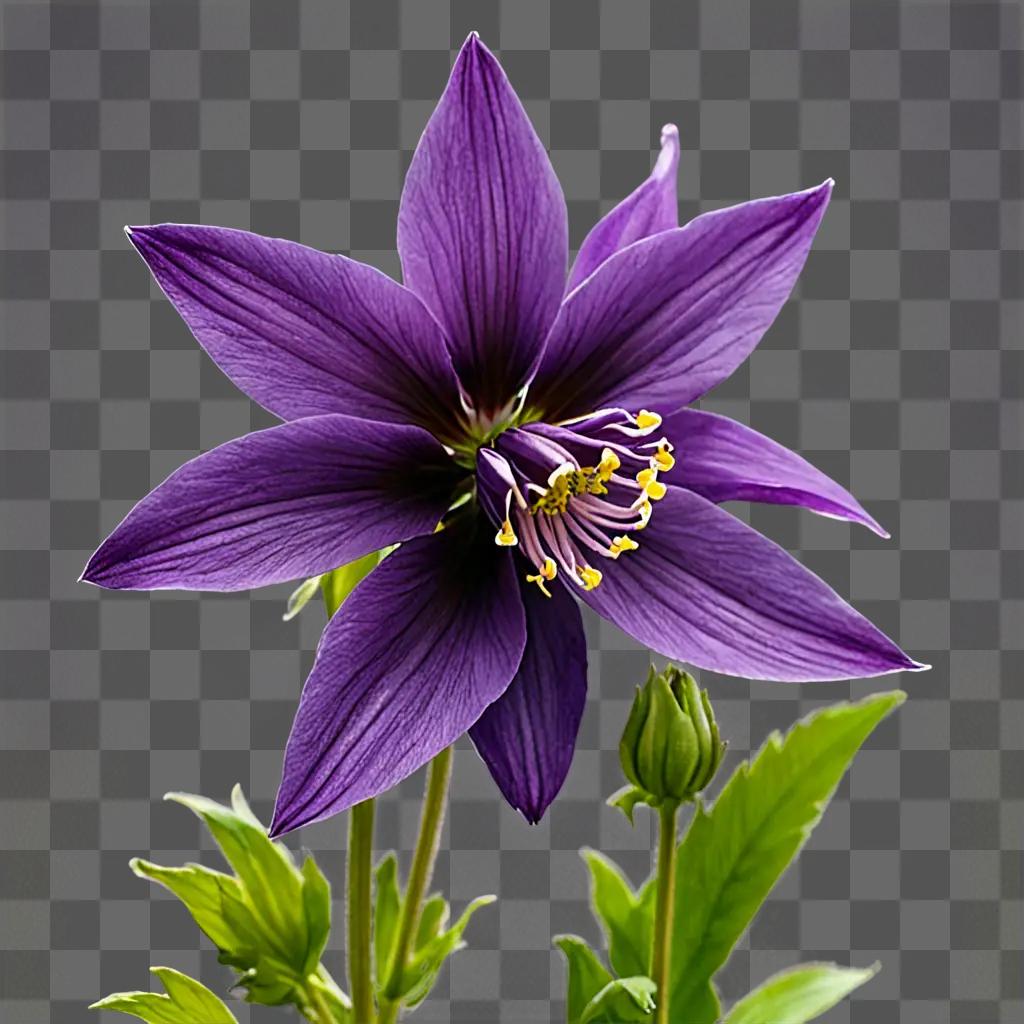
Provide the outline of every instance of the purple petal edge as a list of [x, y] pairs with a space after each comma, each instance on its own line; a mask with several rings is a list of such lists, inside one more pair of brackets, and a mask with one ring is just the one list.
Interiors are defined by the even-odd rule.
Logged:
[[506, 689], [519, 666], [526, 640], [525, 620], [510, 553], [494, 547], [491, 530], [472, 523], [472, 530], [455, 527], [403, 544], [363, 580], [326, 628], [289, 737], [271, 833], [274, 837], [327, 817], [393, 787], [464, 733]]
[[609, 258], [566, 298], [551, 329], [528, 399], [551, 422], [583, 416], [605, 407], [653, 410], [665, 416], [694, 401], [726, 378], [748, 357], [785, 303], [804, 264], [831, 193], [831, 180], [815, 188], [784, 196], [762, 199], [704, 214], [683, 227], [662, 232], [632, 244]]
[[661, 137], [661, 150], [650, 176], [636, 189], [596, 223], [583, 241], [569, 276], [566, 292], [571, 292], [614, 253], [637, 241], [662, 231], [678, 227], [677, 173], [680, 153], [678, 128], [673, 124], [663, 126]]
[[596, 589], [580, 594], [581, 599], [641, 643], [666, 656], [719, 673], [739, 677], [797, 682], [864, 678], [924, 668], [785, 550], [703, 497], [671, 485], [664, 499], [656, 505], [649, 525], [639, 536], [640, 548], [619, 558]]
[[517, 674], [503, 695], [487, 708], [470, 731], [470, 737], [507, 802], [531, 824], [537, 824], [562, 787], [570, 767], [586, 699], [587, 685], [587, 651], [580, 610], [565, 588], [555, 587], [548, 599], [535, 586], [520, 579], [520, 589], [526, 614], [527, 644]]
[[145, 590], [168, 589], [235, 591], [319, 574], [394, 542], [432, 531], [450, 503], [454, 483], [450, 460], [441, 445], [422, 428], [373, 422], [328, 414], [294, 421], [234, 439], [184, 464], [138, 503], [91, 557], [81, 579], [109, 589]]
[[883, 538], [891, 535], [865, 510], [852, 494], [802, 457], [755, 430], [729, 418], [702, 410], [686, 409], [667, 417], [660, 429], [676, 447], [677, 463], [666, 481], [695, 492], [713, 502], [748, 501], [799, 506], [829, 517], [861, 524]]
[[456, 371], [474, 406], [489, 413], [502, 408], [530, 378], [563, 294], [568, 252], [568, 222], [564, 197], [546, 152], [498, 61], [473, 32], [461, 48], [446, 88], [423, 133], [406, 176], [398, 217], [398, 245], [405, 283], [421, 297], [445, 329]]

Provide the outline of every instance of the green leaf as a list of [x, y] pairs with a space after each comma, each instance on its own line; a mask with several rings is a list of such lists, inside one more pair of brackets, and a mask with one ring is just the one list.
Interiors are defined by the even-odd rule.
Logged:
[[318, 575], [307, 579], [294, 590], [288, 599], [286, 610], [282, 617], [283, 621], [287, 622], [296, 617], [316, 594], [320, 590], [322, 577]]
[[554, 938], [554, 944], [562, 951], [567, 963], [567, 1024], [580, 1024], [589, 1005], [614, 979], [596, 954], [583, 939], [573, 935], [561, 935]]
[[162, 884], [183, 902], [200, 928], [220, 950], [231, 950], [237, 943], [237, 935], [226, 919], [225, 904], [231, 902], [241, 903], [242, 891], [237, 880], [233, 877], [198, 864], [190, 863], [180, 867], [163, 867], [135, 857], [129, 863], [135, 875]]
[[374, 964], [378, 989], [386, 980], [392, 955], [401, 903], [397, 877], [397, 860], [394, 853], [388, 853], [377, 865], [374, 872], [375, 902], [373, 927], [374, 949]]
[[880, 721], [906, 698], [896, 690], [854, 703], [836, 704], [808, 716], [791, 729], [784, 739], [773, 732], [752, 763], [739, 765], [709, 812], [699, 805], [679, 849], [673, 941], [671, 1018], [694, 1024], [711, 1024], [719, 1018], [720, 1006], [711, 981], [773, 887], [813, 829], [856, 752]]
[[653, 917], [615, 863], [599, 852], [591, 849], [584, 849], [581, 853], [589, 869], [591, 877], [591, 902], [594, 913], [602, 925], [608, 941], [610, 963], [614, 971], [621, 977], [646, 974], [649, 970], [653, 937]]
[[[229, 807], [199, 796], [172, 793], [167, 796], [187, 806], [205, 822], [237, 876], [230, 876], [195, 864], [170, 869], [139, 860], [131, 864], [136, 873], [164, 885], [178, 896], [219, 950], [221, 962], [234, 968], [240, 975], [238, 984], [247, 990], [247, 1000], [267, 1005], [301, 1004], [311, 976], [320, 976], [333, 987], [333, 983], [318, 964], [329, 937], [331, 914], [330, 886], [315, 862], [308, 857], [299, 871], [286, 847], [270, 840], [263, 825], [251, 810], [239, 787], [235, 787]], [[339, 1000], [347, 998], [334, 987]]]
[[774, 975], [734, 1005], [724, 1024], [804, 1024], [822, 1015], [856, 989], [871, 979], [881, 967], [878, 963], [864, 969], [850, 968], [828, 963], [810, 963], [800, 965]]
[[648, 1020], [651, 1013], [655, 1008], [655, 999], [656, 985], [651, 979], [641, 976], [612, 980], [590, 1002], [584, 1010], [580, 1018], [580, 1024], [594, 1024], [594, 1022], [606, 1022], [616, 1024]]
[[447, 900], [439, 894], [433, 894], [425, 902], [422, 910], [415, 940], [414, 947], [417, 951], [439, 935], [448, 920], [450, 910]]
[[377, 565], [381, 557], [379, 552], [374, 552], [322, 575], [319, 579], [328, 616], [332, 616], [341, 606], [355, 588]]
[[635, 826], [634, 814], [636, 806], [648, 805], [652, 797], [635, 786], [627, 785], [614, 793], [606, 802], [610, 806], [621, 811], [631, 826]]
[[307, 948], [302, 970], [304, 976], [313, 973], [319, 963], [329, 937], [331, 922], [331, 904], [330, 885], [312, 857], [307, 857], [302, 866], [302, 891], [303, 909], [307, 932]]
[[165, 967], [152, 967], [151, 971], [159, 977], [168, 995], [149, 992], [129, 992], [114, 994], [93, 1004], [90, 1009], [114, 1011], [135, 1016], [151, 1024], [238, 1024], [235, 1017], [218, 997], [199, 982], [175, 970]]
[[495, 895], [480, 896], [471, 902], [452, 926], [429, 941], [412, 956], [401, 980], [401, 999], [406, 1006], [414, 1007], [429, 993], [445, 960], [455, 952], [464, 947], [462, 936], [474, 913], [482, 907], [495, 902]]
[[294, 963], [296, 970], [301, 968], [307, 946], [307, 936], [302, 914], [302, 882], [290, 854], [284, 846], [271, 840], [242, 797], [239, 787], [234, 787], [231, 809], [201, 796], [178, 793], [167, 794], [167, 798], [183, 804], [199, 816], [204, 822], [242, 883], [243, 898], [263, 927], [263, 935], [272, 949], [286, 962]]

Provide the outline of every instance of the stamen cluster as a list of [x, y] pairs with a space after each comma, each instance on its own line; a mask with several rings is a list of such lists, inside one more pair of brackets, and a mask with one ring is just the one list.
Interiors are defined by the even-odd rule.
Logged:
[[518, 546], [535, 571], [525, 577], [550, 597], [547, 585], [562, 571], [567, 579], [589, 591], [600, 585], [603, 578], [598, 559], [613, 559], [640, 547], [635, 535], [647, 527], [654, 505], [667, 491], [658, 474], [670, 471], [675, 462], [669, 439], [647, 440], [662, 423], [659, 415], [645, 411], [632, 416], [623, 410], [606, 410], [584, 419], [555, 427], [536, 423], [504, 433], [494, 447], [503, 464], [499, 475], [509, 484], [501, 496], [504, 515], [494, 541], [502, 547]]

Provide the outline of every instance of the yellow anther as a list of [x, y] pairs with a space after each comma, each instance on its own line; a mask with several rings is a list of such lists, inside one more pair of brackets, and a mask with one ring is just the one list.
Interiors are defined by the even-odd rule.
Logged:
[[669, 472], [674, 466], [676, 461], [663, 442], [659, 447], [657, 452], [652, 457], [652, 467], [663, 472]]
[[645, 487], [645, 491], [649, 499], [653, 501], [659, 501], [664, 498], [667, 492], [666, 485], [657, 480], [653, 480]]
[[495, 537], [495, 544], [506, 547], [511, 546], [515, 546], [518, 542], [516, 535], [514, 532], [510, 521], [506, 519], [503, 524], [501, 529]]
[[614, 537], [609, 548], [609, 552], [615, 559], [623, 552], [636, 550], [639, 546], [638, 543], [628, 536], [622, 535]]
[[578, 566], [576, 570], [583, 584], [585, 590], [589, 591], [595, 589], [602, 581], [602, 573], [598, 570], [588, 566]]
[[652, 511], [652, 506], [650, 501], [645, 498], [638, 506], [638, 510], [640, 514], [640, 522], [635, 526], [635, 530], [641, 530], [646, 527], [651, 517]]
[[538, 572], [534, 575], [527, 575], [526, 580], [532, 583], [536, 583], [543, 594], [549, 598], [552, 596], [545, 583], [551, 581], [557, 576], [557, 566], [553, 559], [548, 557], [543, 566], [538, 567]]
[[636, 477], [636, 481], [643, 487], [645, 496], [654, 501], [661, 500], [667, 492], [667, 487], [657, 479], [657, 470], [653, 468], [649, 468], [641, 471]]
[[662, 418], [659, 414], [645, 410], [642, 410], [636, 415], [635, 420], [637, 427], [641, 430], [653, 430], [660, 426], [662, 422]]
[[602, 453], [601, 462], [597, 468], [597, 472], [601, 480], [605, 481], [609, 480], [614, 472], [621, 467], [621, 462], [617, 454], [609, 448], [605, 448]]

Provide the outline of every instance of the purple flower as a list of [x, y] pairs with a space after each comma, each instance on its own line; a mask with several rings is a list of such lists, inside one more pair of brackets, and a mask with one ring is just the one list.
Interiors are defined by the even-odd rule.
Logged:
[[473, 34], [465, 44], [409, 169], [399, 211], [398, 240], [405, 285], [350, 259], [235, 230], [173, 225], [130, 229], [129, 237], [205, 350], [243, 391], [286, 422], [232, 441], [184, 465], [135, 507], [91, 559], [82, 578], [109, 588], [239, 590], [318, 574], [400, 541], [325, 630], [289, 740], [273, 827], [275, 835], [323, 818], [395, 785], [467, 730], [506, 798], [531, 821], [539, 820], [568, 771], [585, 698], [586, 648], [577, 598], [655, 651], [706, 669], [746, 677], [803, 680], [870, 676], [921, 667], [786, 552], [718, 507], [731, 499], [797, 505], [884, 532], [850, 494], [798, 456], [737, 422], [685, 407], [732, 373], [757, 344], [794, 286], [828, 201], [832, 184], [711, 213], [677, 227], [677, 130], [667, 127], [653, 175], [589, 232], [567, 281], [566, 204], [547, 156], [498, 62]]

